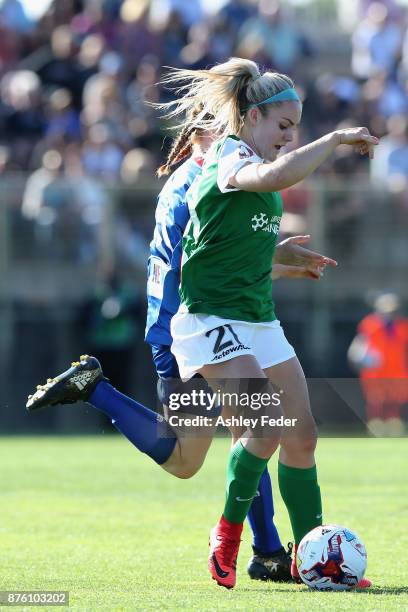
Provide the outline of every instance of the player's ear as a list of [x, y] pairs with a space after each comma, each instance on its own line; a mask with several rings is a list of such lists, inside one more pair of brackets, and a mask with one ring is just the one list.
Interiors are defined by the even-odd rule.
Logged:
[[249, 119], [251, 127], [252, 126], [258, 125], [257, 124], [259, 120], [259, 109], [255, 107], [254, 107], [250, 109], [249, 108], [248, 114], [247, 112]]

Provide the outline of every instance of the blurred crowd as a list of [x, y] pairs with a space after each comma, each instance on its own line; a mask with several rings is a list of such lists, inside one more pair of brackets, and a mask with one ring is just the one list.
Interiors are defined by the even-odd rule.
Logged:
[[[337, 182], [338, 190], [331, 207], [332, 220], [346, 224], [360, 214], [363, 203], [350, 197], [346, 208], [335, 204], [343, 198], [343, 180], [364, 172], [376, 184], [402, 194], [406, 193], [408, 168], [407, 112], [408, 108], [408, 41], [406, 12], [395, 0], [360, 0], [357, 19], [344, 47], [344, 65], [340, 72], [318, 71], [325, 58], [319, 32], [305, 31], [293, 5], [275, 0], [186, 0], [53, 0], [45, 14], [38, 21], [30, 21], [20, 0], [3, 0], [0, 10], [0, 173], [19, 171], [30, 173], [22, 199], [22, 217], [37, 224], [37, 233], [46, 241], [47, 232], [58, 222], [66, 234], [75, 210], [79, 225], [72, 234], [83, 236], [78, 256], [81, 261], [92, 260], [99, 239], [96, 231], [107, 208], [107, 186], [138, 184], [152, 177], [167, 148], [163, 144], [163, 126], [154, 110], [144, 102], [166, 101], [171, 93], [155, 85], [159, 80], [164, 66], [196, 68], [207, 67], [235, 55], [253, 59], [265, 67], [292, 75], [304, 100], [304, 115], [298, 142], [303, 143], [333, 129], [351, 125], [365, 125], [383, 140], [372, 165], [347, 148], [340, 148], [319, 172]], [[145, 238], [124, 217], [118, 241], [131, 259], [139, 260], [145, 252]], [[287, 193], [287, 212], [302, 216], [309, 199], [308, 193]], [[303, 229], [294, 223], [293, 232]]]
[[215, 14], [205, 12], [202, 0], [62, 0], [54, 0], [45, 16], [33, 25], [28, 22], [19, 0], [4, 0], [1, 11], [0, 74], [1, 109], [0, 117], [4, 146], [4, 165], [17, 169], [32, 170], [46, 164], [44, 153], [51, 149], [60, 153], [63, 166], [67, 163], [71, 173], [74, 159], [80, 160], [80, 168], [87, 175], [110, 181], [137, 179], [141, 173], [150, 174], [160, 160], [163, 135], [157, 112], [144, 103], [168, 99], [170, 94], [156, 86], [165, 65], [192, 68], [207, 67], [235, 55], [250, 57], [264, 65], [293, 74], [300, 60], [313, 54], [311, 44], [287, 12], [275, 1], [230, 0]]

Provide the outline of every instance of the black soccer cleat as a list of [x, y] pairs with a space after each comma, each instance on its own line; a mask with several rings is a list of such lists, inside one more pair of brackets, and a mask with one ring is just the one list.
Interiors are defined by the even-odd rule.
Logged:
[[291, 557], [291, 548], [290, 546], [287, 552], [283, 547], [278, 551], [271, 555], [265, 555], [261, 554], [253, 547], [254, 553], [249, 562], [247, 569], [249, 575], [251, 579], [258, 580], [280, 582], [292, 582], [291, 569], [292, 558]]
[[74, 403], [78, 401], [87, 401], [98, 383], [102, 380], [107, 380], [103, 375], [100, 363], [94, 356], [82, 355], [78, 362], [73, 362], [69, 369], [52, 379], [48, 379], [46, 384], [37, 386], [37, 390], [33, 395], [29, 395], [26, 407], [28, 411], [33, 411], [58, 404], [65, 404]]

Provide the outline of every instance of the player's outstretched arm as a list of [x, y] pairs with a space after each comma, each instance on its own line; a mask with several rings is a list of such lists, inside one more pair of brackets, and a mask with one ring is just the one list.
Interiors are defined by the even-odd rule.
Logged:
[[298, 265], [272, 264], [272, 271], [271, 275], [273, 280], [277, 280], [281, 278], [300, 279], [305, 279], [320, 280], [323, 275], [324, 267], [322, 266], [310, 266], [310, 267]]
[[306, 243], [310, 240], [310, 235], [298, 236], [290, 237], [280, 242], [276, 247], [272, 270], [272, 279], [276, 280], [280, 278], [290, 278], [294, 279], [307, 278], [314, 280], [320, 280], [327, 265], [334, 267], [338, 265], [336, 261], [330, 258], [308, 249], [302, 245]]
[[364, 127], [359, 127], [335, 131], [294, 151], [287, 153], [275, 161], [266, 164], [250, 163], [242, 167], [229, 181], [230, 185], [244, 191], [257, 192], [272, 192], [279, 191], [294, 185], [308, 176], [326, 160], [336, 147], [342, 144], [356, 146], [361, 155], [368, 153], [371, 159], [374, 154], [374, 146], [379, 143], [379, 139], [369, 133], [368, 129]]
[[321, 254], [313, 251], [304, 246], [310, 239], [310, 235], [300, 235], [296, 236], [290, 237], [278, 243], [276, 246], [273, 263], [289, 265], [322, 266], [330, 266], [335, 267], [338, 265], [337, 261]]

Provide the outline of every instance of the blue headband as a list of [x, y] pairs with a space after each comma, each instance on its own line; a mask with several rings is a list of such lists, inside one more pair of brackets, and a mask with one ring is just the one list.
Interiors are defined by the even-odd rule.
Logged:
[[301, 101], [295, 89], [293, 88], [288, 88], [258, 103], [254, 103], [249, 105], [243, 112], [245, 112], [251, 108], [259, 106], [265, 104], [274, 102], [289, 101]]

